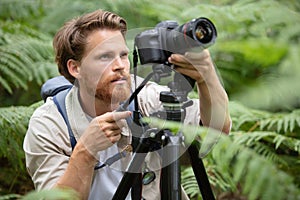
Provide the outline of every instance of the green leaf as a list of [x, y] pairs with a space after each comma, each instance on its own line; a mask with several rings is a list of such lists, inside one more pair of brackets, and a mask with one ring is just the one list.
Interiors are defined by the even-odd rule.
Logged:
[[25, 195], [21, 200], [25, 200], [40, 199], [55, 200], [59, 199], [64, 200], [68, 200], [79, 199], [78, 195], [77, 194], [74, 190], [68, 189], [61, 189], [57, 188], [55, 189], [47, 190], [33, 191]]

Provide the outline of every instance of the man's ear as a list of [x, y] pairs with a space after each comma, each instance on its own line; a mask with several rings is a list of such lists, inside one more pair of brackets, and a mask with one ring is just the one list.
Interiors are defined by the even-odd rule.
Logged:
[[77, 79], [78, 77], [79, 79], [80, 73], [80, 67], [79, 62], [72, 59], [69, 59], [67, 62], [67, 64], [68, 70], [71, 75]]

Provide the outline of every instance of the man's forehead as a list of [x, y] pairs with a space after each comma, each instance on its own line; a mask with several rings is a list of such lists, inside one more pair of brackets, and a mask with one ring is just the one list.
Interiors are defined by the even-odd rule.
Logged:
[[125, 40], [123, 36], [120, 31], [104, 30], [97, 30], [99, 31], [95, 31], [88, 36], [87, 41], [86, 49], [87, 51], [91, 51], [93, 50], [107, 48], [112, 50], [122, 48], [127, 48]]
[[96, 45], [92, 50], [92, 51], [99, 52], [99, 51], [104, 52], [111, 52], [128, 51], [128, 47], [127, 47], [125, 42], [118, 42], [115, 40], [106, 40]]
[[123, 36], [121, 32], [117, 30], [110, 30], [104, 29], [102, 30], [98, 29], [100, 30], [96, 30], [90, 33], [87, 38], [87, 43], [97, 43], [112, 42], [118, 40], [118, 41], [122, 40], [125, 41]]

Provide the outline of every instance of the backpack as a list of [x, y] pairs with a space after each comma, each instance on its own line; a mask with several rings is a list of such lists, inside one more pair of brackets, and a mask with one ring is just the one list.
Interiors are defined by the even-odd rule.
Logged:
[[65, 122], [67, 126], [70, 139], [71, 146], [73, 151], [77, 142], [72, 131], [67, 115], [66, 107], [65, 103], [65, 99], [69, 91], [73, 86], [64, 76], [58, 76], [48, 80], [42, 85], [41, 90], [41, 96], [45, 102], [48, 97], [53, 96], [53, 100], [57, 107]]

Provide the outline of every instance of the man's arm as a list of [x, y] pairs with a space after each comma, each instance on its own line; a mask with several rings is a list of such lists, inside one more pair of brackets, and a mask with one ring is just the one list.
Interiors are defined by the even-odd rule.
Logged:
[[206, 126], [211, 127], [224, 132], [225, 133], [229, 133], [231, 124], [230, 116], [228, 110], [228, 97], [225, 91], [220, 82], [216, 72], [208, 50], [204, 50], [201, 52], [189, 52], [184, 55], [176, 54], [172, 54], [170, 58], [169, 57], [169, 62], [173, 63], [176, 67], [175, 66], [176, 71], [186, 75], [196, 80], [200, 102], [200, 117], [203, 125]]
[[70, 158], [69, 163], [65, 172], [60, 178], [57, 183], [55, 187], [62, 187], [71, 188], [78, 192], [80, 196], [80, 199], [88, 199], [93, 179], [94, 169], [98, 159], [98, 152], [106, 149], [111, 146], [118, 141], [121, 137], [121, 131], [122, 127], [126, 124], [125, 118], [130, 116], [130, 111], [126, 111], [122, 112], [109, 112], [95, 118], [91, 122], [88, 127], [78, 141]]
[[55, 187], [67, 188], [71, 188], [78, 192], [80, 200], [81, 199], [88, 199], [89, 194], [91, 187], [94, 171], [94, 167], [97, 162], [97, 160], [90, 153], [86, 148], [84, 144], [79, 140], [70, 158], [69, 163], [66, 170], [64, 174], [58, 181]]
[[211, 79], [197, 84], [200, 101], [200, 117], [203, 125], [209, 127], [214, 128], [228, 134], [230, 130], [231, 123], [230, 116], [228, 110], [228, 99], [227, 95], [225, 91], [221, 85], [218, 79], [214, 80]]

